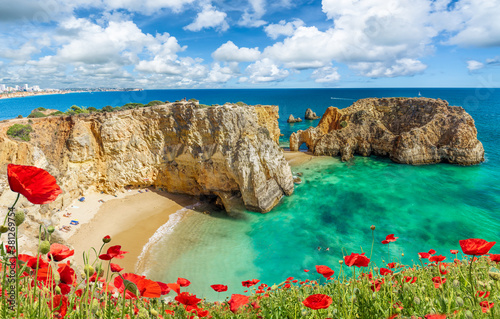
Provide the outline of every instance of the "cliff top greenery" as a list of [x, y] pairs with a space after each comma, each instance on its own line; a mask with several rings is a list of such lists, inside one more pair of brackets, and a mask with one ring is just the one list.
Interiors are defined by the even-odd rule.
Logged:
[[32, 126], [28, 124], [24, 125], [20, 124], [13, 124], [7, 131], [7, 135], [12, 136], [10, 137], [18, 138], [24, 141], [30, 141], [30, 134], [32, 131]]

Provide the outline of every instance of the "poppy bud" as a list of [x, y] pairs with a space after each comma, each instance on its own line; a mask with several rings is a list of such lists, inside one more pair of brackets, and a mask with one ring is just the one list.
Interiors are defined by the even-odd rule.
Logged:
[[61, 288], [58, 286], [56, 286], [55, 289], [55, 293], [57, 294], [61, 294]]
[[0, 228], [0, 233], [6, 233], [8, 231], [8, 227], [5, 225], [1, 225]]
[[24, 221], [25, 219], [25, 215], [23, 211], [17, 211], [15, 214], [15, 218], [14, 216], [16, 226], [20, 226]]
[[474, 317], [471, 311], [470, 310], [466, 310], [464, 314], [466, 319], [473, 319]]
[[140, 310], [138, 314], [138, 318], [142, 319], [146, 319], [150, 317], [149, 316], [148, 311], [144, 308], [140, 309]]
[[155, 317], [157, 317], [159, 313], [155, 309], [151, 309], [150, 311], [152, 316]]
[[373, 231], [376, 229], [375, 225], [371, 225], [370, 229]]
[[343, 260], [339, 260], [339, 264], [342, 265], [344, 261]]
[[279, 288], [279, 286], [275, 284], [271, 287], [271, 291], [272, 289], [273, 291]]
[[47, 240], [41, 242], [39, 248], [39, 252], [43, 254], [47, 254], [50, 250], [50, 242]]
[[453, 280], [453, 285], [455, 288], [459, 288], [460, 286], [460, 282], [456, 279]]
[[421, 303], [421, 300], [417, 297], [414, 298], [414, 303], [418, 305]]
[[102, 243], [109, 243], [111, 241], [111, 237], [109, 235], [105, 235], [107, 236], [103, 237], [102, 241], [104, 242]]
[[55, 230], [56, 229], [52, 226], [48, 226], [47, 228], [47, 232], [50, 234], [52, 234]]
[[463, 299], [461, 297], [457, 297], [456, 300], [457, 305], [460, 307], [462, 307], [464, 303]]
[[498, 272], [494, 272], [490, 271], [489, 273], [489, 277], [494, 280], [496, 281], [500, 280], [500, 273]]
[[93, 275], [95, 271], [93, 267], [92, 266], [87, 264], [87, 265], [84, 266], [84, 273], [89, 277]]

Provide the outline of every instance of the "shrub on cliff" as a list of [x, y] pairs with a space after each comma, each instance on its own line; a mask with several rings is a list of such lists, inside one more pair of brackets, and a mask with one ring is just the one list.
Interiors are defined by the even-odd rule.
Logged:
[[50, 113], [49, 116], [53, 116], [64, 115], [65, 113], [61, 111], [55, 111], [57, 112]]
[[66, 112], [66, 114], [71, 115], [81, 114], [85, 113], [89, 113], [89, 112], [86, 107], [81, 107], [74, 105], [73, 104]]
[[12, 137], [19, 138], [22, 140], [26, 141], [30, 141], [30, 133], [32, 132], [32, 128], [30, 124], [25, 125], [19, 124], [15, 124], [8, 128], [7, 135], [8, 135]]
[[[125, 110], [132, 109], [140, 107], [148, 106], [141, 103], [128, 103], [119, 108], [121, 110]], [[161, 102], [160, 100], [159, 102]], [[161, 104], [163, 104], [162, 102]]]
[[38, 111], [35, 111], [28, 115], [28, 118], [39, 118], [47, 116], [43, 113]]
[[166, 103], [163, 102], [158, 100], [155, 100], [151, 101], [145, 105], [143, 106], [147, 107], [159, 105], [162, 105]]

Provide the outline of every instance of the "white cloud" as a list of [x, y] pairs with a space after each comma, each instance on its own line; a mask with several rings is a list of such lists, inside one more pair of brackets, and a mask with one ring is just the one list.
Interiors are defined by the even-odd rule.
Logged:
[[472, 71], [480, 69], [484, 67], [484, 63], [474, 60], [470, 60], [468, 61], [467, 62], [467, 69], [470, 71]]
[[238, 23], [239, 25], [249, 27], [259, 27], [268, 23], [260, 18], [266, 13], [265, 4], [266, 6], [265, 0], [249, 0], [250, 8], [245, 9], [241, 19]]
[[234, 75], [233, 71], [229, 66], [221, 67], [219, 63], [215, 63], [209, 73], [208, 72], [207, 82], [216, 83], [223, 83], [229, 81]]
[[303, 26], [304, 26], [304, 22], [303, 21], [299, 19], [295, 19], [294, 21], [290, 22], [287, 23], [285, 20], [281, 20], [278, 24], [273, 24], [267, 25], [264, 29], [268, 37], [273, 38], [271, 39], [276, 39], [280, 36], [284, 35], [285, 36], [291, 36], [298, 27]]
[[259, 58], [261, 53], [258, 48], [245, 48], [247, 47], [238, 48], [232, 41], [228, 41], [222, 45], [212, 53], [212, 57], [216, 60], [223, 61], [246, 62], [250, 62], [255, 61]]
[[311, 78], [312, 78], [318, 83], [322, 83], [335, 82], [339, 81], [341, 77], [337, 70], [339, 68], [328, 66], [318, 69], [317, 69], [311, 74]]
[[381, 62], [361, 62], [351, 65], [352, 68], [359, 71], [361, 75], [374, 78], [387, 77], [407, 76], [411, 76], [422, 72], [428, 67], [420, 61], [412, 59], [405, 58], [405, 59], [396, 60], [393, 64], [389, 64]]
[[455, 28], [449, 26], [450, 31], [457, 31], [457, 33], [450, 39], [448, 43], [464, 46], [489, 47], [500, 46], [500, 5], [497, 0], [460, 0], [455, 4], [455, 8], [451, 13], [459, 23], [455, 24]]
[[[105, 9], [112, 10], [123, 9], [132, 12], [138, 12], [143, 14], [150, 15], [157, 13], [160, 9], [170, 9], [175, 12], [179, 12], [187, 5], [191, 4], [195, 2], [195, 0], [144, 0], [140, 1], [134, 0], [102, 0], [102, 3]], [[92, 2], [99, 2], [92, 0], [86, 0]]]
[[193, 22], [185, 27], [183, 28], [190, 31], [199, 31], [205, 28], [213, 28], [220, 31], [226, 31], [229, 27], [228, 23], [225, 20], [227, 16], [226, 12], [217, 11], [212, 5], [206, 5], [203, 7], [203, 11], [198, 13], [197, 16]]
[[280, 69], [278, 65], [268, 58], [265, 58], [250, 65], [246, 68], [246, 72], [249, 74], [248, 81], [252, 83], [266, 82], [279, 81], [284, 79], [289, 75], [289, 71], [287, 70]]

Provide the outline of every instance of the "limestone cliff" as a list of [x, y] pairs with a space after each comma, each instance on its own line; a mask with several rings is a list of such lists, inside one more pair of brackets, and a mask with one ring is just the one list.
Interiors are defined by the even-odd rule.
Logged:
[[297, 151], [304, 142], [315, 155], [341, 156], [344, 161], [351, 159], [355, 153], [362, 156], [378, 155], [386, 156], [395, 162], [417, 165], [442, 162], [446, 162], [464, 165], [473, 165], [484, 161], [484, 150], [481, 143], [477, 138], [477, 132], [473, 119], [463, 108], [455, 106], [449, 106], [447, 102], [439, 99], [419, 98], [369, 98], [357, 101], [345, 109], [338, 109], [334, 107], [329, 107], [321, 119], [317, 127], [293, 133], [290, 138], [290, 147], [291, 151]]
[[90, 187], [111, 193], [126, 186], [152, 186], [165, 189], [170, 192], [194, 195], [217, 195], [226, 206], [231, 198], [241, 198], [247, 209], [262, 212], [270, 211], [284, 195], [290, 195], [293, 191], [293, 181], [291, 171], [277, 143], [280, 133], [277, 120], [278, 106], [238, 106], [229, 104], [205, 108], [189, 102], [182, 102], [117, 112], [74, 116], [52, 117], [33, 119], [31, 142], [16, 141], [6, 135], [7, 128], [16, 123], [25, 123], [27, 120], [13, 120], [0, 124], [0, 175], [0, 194], [8, 187], [5, 174], [7, 163], [34, 165], [45, 169], [55, 176], [64, 192], [56, 202], [41, 209], [50, 209], [64, 207]]

